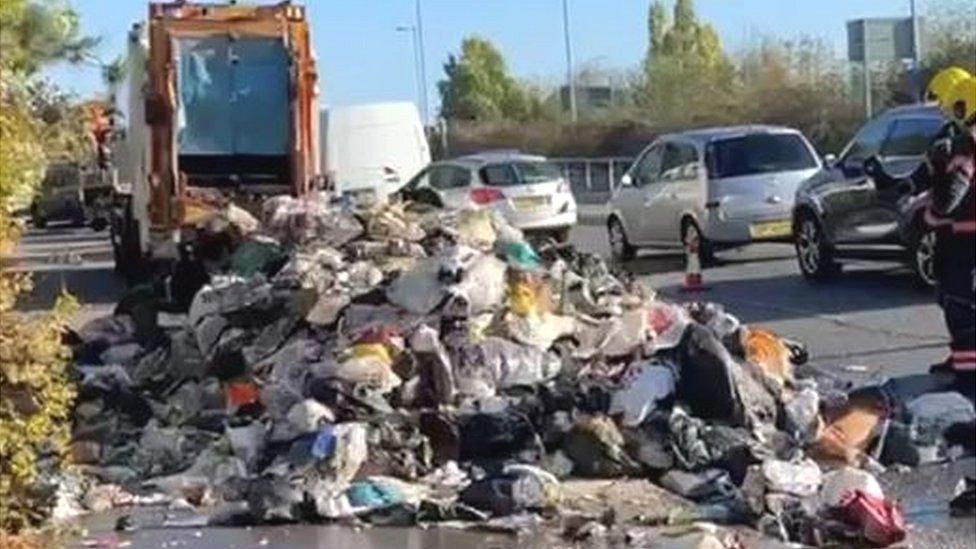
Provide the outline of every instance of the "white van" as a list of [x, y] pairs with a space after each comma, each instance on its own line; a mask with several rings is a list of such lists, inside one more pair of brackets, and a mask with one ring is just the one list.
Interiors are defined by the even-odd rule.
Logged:
[[322, 111], [321, 126], [325, 136], [321, 149], [324, 172], [338, 193], [352, 195], [359, 199], [371, 200], [383, 198], [398, 189], [431, 161], [430, 151], [417, 107], [411, 102], [390, 102], [328, 108]]

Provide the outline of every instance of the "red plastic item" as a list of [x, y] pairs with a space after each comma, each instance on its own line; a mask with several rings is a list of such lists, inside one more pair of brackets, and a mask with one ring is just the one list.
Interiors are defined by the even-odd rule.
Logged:
[[838, 510], [839, 517], [849, 524], [860, 527], [864, 538], [871, 543], [881, 547], [887, 546], [901, 541], [906, 537], [905, 521], [901, 511], [895, 504], [868, 494], [861, 490], [855, 490], [842, 500]]
[[225, 392], [227, 409], [232, 413], [246, 406], [259, 404], [259, 391], [256, 385], [250, 381], [229, 382], [225, 387]]

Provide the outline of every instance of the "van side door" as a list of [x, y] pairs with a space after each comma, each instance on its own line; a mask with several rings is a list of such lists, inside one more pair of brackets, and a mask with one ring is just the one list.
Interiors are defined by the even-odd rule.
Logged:
[[665, 148], [658, 177], [655, 186], [657, 191], [645, 210], [650, 235], [654, 241], [669, 245], [680, 242], [680, 219], [683, 212], [687, 211], [703, 200], [703, 190], [699, 177], [699, 158], [698, 150], [693, 144], [679, 141], [671, 141]]
[[646, 205], [654, 198], [661, 160], [664, 149], [664, 143], [660, 142], [653, 144], [646, 149], [633, 164], [628, 172], [629, 182], [621, 185], [615, 193], [613, 203], [623, 219], [624, 226], [628, 239], [635, 244], [643, 244], [649, 242], [652, 238], [649, 233], [646, 212]]

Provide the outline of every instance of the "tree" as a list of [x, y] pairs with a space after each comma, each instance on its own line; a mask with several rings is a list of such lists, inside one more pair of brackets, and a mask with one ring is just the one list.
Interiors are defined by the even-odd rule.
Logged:
[[923, 65], [932, 74], [950, 66], [961, 66], [976, 75], [976, 11], [976, 0], [940, 0], [930, 5], [925, 22], [926, 47], [923, 51]]
[[650, 4], [648, 19], [649, 45], [648, 56], [653, 52], [660, 51], [663, 46], [663, 40], [667, 30], [667, 26], [668, 18], [666, 9], [663, 2], [655, 1]]
[[644, 64], [643, 81], [637, 94], [639, 101], [656, 121], [669, 125], [675, 121], [675, 116], [684, 116], [690, 112], [698, 118], [708, 118], [711, 113], [722, 113], [728, 110], [724, 100], [730, 93], [734, 78], [734, 68], [724, 53], [718, 36], [712, 25], [698, 20], [691, 0], [676, 0], [669, 20], [662, 0], [653, 0], [649, 6], [648, 19], [649, 45]]
[[[42, 522], [50, 508], [56, 488], [41, 481], [42, 477], [51, 478], [58, 472], [66, 454], [73, 389], [66, 372], [67, 349], [60, 340], [71, 307], [71, 299], [60, 299], [51, 314], [25, 318], [14, 310], [17, 296], [30, 289], [30, 281], [24, 276], [0, 271], [0, 450], [0, 530], [18, 531]], [[77, 15], [62, 1], [2, 0], [0, 4], [0, 249], [11, 246], [20, 231], [12, 216], [14, 209], [35, 192], [49, 158], [80, 153], [86, 145], [83, 111], [65, 94], [35, 75], [45, 64], [60, 60], [81, 61], [95, 41], [79, 35]], [[42, 468], [51, 475], [41, 475]]]
[[538, 114], [541, 107], [537, 98], [525, 90], [509, 73], [502, 55], [489, 41], [472, 35], [462, 41], [460, 57], [450, 54], [444, 66], [446, 77], [437, 84], [441, 97], [441, 113], [444, 118], [482, 121], [507, 119], [524, 120]]
[[20, 0], [4, 0], [0, 13], [0, 21], [4, 31], [0, 37], [0, 55], [3, 69], [30, 75], [35, 73], [46, 63], [63, 60], [80, 63], [98, 42], [96, 38], [80, 35], [78, 15], [64, 2], [59, 0], [43, 2]]

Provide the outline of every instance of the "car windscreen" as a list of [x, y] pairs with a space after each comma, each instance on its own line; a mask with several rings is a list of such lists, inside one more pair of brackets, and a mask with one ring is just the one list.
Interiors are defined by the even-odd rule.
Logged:
[[790, 133], [782, 134], [754, 134], [717, 140], [710, 143], [707, 149], [706, 160], [710, 178], [725, 178], [774, 172], [799, 170], [817, 167], [816, 160], [801, 136]]
[[481, 169], [482, 179], [486, 185], [499, 187], [546, 182], [558, 179], [563, 176], [558, 167], [547, 162], [541, 161], [524, 161], [520, 162], [508, 162], [501, 164], [489, 165]]

